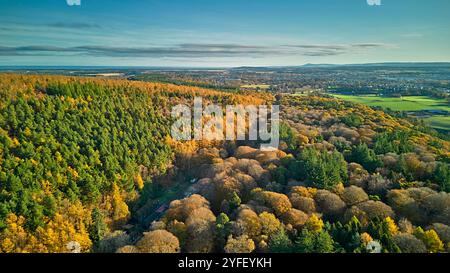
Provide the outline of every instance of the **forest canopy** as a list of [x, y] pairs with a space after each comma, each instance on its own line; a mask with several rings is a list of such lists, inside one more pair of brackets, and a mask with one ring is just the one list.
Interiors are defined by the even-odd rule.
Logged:
[[[370, 252], [372, 244], [380, 244], [382, 252], [431, 253], [450, 251], [450, 142], [420, 131], [407, 121], [367, 107], [335, 99], [313, 96], [273, 96], [263, 92], [245, 93], [218, 91], [190, 86], [97, 78], [0, 74], [0, 242], [0, 252], [70, 252], [74, 243], [82, 252], [155, 253], [194, 253], [217, 252], [229, 253], [272, 252], [321, 253], [353, 253]], [[177, 142], [170, 138], [170, 106], [180, 103], [190, 104], [197, 94], [209, 102], [228, 104], [262, 104], [281, 103], [280, 150], [267, 152], [259, 150], [255, 142]]]

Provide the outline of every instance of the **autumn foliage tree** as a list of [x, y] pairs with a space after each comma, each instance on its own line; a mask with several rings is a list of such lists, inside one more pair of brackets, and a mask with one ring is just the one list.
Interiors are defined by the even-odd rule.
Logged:
[[180, 251], [179, 241], [174, 235], [169, 232], [165, 230], [156, 230], [144, 234], [143, 238], [139, 240], [136, 246], [140, 252], [145, 253], [176, 253]]

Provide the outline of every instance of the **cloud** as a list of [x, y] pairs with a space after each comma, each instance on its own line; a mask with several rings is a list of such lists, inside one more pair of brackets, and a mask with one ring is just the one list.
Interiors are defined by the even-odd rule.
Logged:
[[266, 47], [228, 44], [180, 44], [180, 45], [161, 47], [121, 47], [99, 46], [83, 46], [71, 48], [75, 51], [89, 55], [111, 57], [188, 57], [192, 58], [201, 57], [222, 57], [243, 56], [248, 55], [253, 56], [257, 55], [278, 54], [283, 54], [283, 52], [276, 49]]
[[46, 26], [54, 28], [59, 28], [78, 29], [97, 29], [101, 28], [101, 26], [97, 24], [94, 24], [82, 22], [54, 22], [56, 23], [51, 23], [46, 25]]
[[294, 45], [287, 45], [284, 47], [288, 47], [302, 49], [301, 55], [308, 56], [316, 56], [320, 57], [325, 56], [332, 56], [348, 54], [355, 53], [367, 50], [379, 48], [387, 48], [391, 46], [381, 43], [358, 43], [356, 44], [347, 44], [325, 45], [314, 44]]
[[228, 57], [255, 57], [278, 56], [293, 56], [297, 55], [310, 56], [331, 56], [347, 54], [364, 51], [371, 49], [387, 47], [385, 44], [371, 43], [367, 43], [340, 45], [324, 45], [306, 44], [288, 45], [272, 46], [229, 44], [216, 44], [187, 43], [178, 45], [162, 46], [134, 47], [103, 46], [90, 45], [71, 47], [41, 46], [29, 45], [31, 46], [10, 47], [0, 46], [0, 56], [24, 56], [65, 54], [72, 55], [85, 55], [99, 57], [126, 57], [135, 58], [139, 57], [160, 58], [168, 57], [187, 58]]
[[192, 58], [211, 57], [254, 56], [265, 55], [284, 54], [284, 52], [278, 49], [269, 47], [247, 45], [229, 44], [182, 44], [178, 45], [162, 47], [160, 46], [142, 47], [125, 47], [103, 46], [88, 46], [66, 47], [42, 46], [0, 47], [0, 55], [7, 56], [31, 56], [37, 53], [41, 54], [46, 53], [50, 55], [57, 53], [70, 54], [77, 54], [104, 57], [188, 57]]
[[58, 53], [71, 52], [71, 50], [67, 48], [58, 47], [52, 46], [30, 46], [10, 47], [0, 46], [0, 56], [44, 56], [53, 55], [54, 53]]
[[362, 43], [360, 44], [351, 44], [350, 47], [359, 48], [357, 47], [362, 48], [374, 48], [385, 47], [389, 46], [387, 44], [379, 43]]

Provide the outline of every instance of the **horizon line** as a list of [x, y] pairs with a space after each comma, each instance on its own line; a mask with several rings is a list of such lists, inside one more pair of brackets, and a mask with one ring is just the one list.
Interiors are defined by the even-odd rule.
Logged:
[[180, 66], [174, 65], [148, 66], [136, 65], [138, 66], [129, 65], [131, 66], [121, 65], [0, 65], [0, 70], [16, 70], [35, 69], [39, 70], [50, 69], [72, 69], [76, 68], [93, 69], [99, 68], [106, 69], [221, 69], [244, 68], [278, 68], [297, 67], [320, 66], [348, 66], [371, 65], [377, 65], [408, 64], [450, 64], [450, 61], [426, 61], [422, 62], [410, 61], [399, 62], [393, 61], [391, 62], [379, 62], [357, 63], [308, 63], [296, 65], [266, 65], [254, 66], [250, 65], [230, 66]]

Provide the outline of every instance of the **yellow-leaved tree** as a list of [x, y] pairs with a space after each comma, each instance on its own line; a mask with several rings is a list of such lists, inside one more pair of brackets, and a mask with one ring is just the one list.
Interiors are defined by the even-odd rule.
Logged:
[[113, 214], [113, 218], [114, 222], [118, 223], [121, 222], [126, 222], [130, 213], [127, 205], [124, 201], [119, 188], [115, 182], [112, 186], [112, 198]]
[[417, 227], [414, 232], [414, 236], [415, 236], [423, 242], [427, 248], [429, 252], [433, 253], [437, 253], [443, 251], [444, 249], [444, 245], [442, 241], [440, 239], [438, 235], [433, 229], [425, 231], [420, 227]]
[[[18, 216], [14, 214], [8, 214], [6, 222], [6, 228], [2, 233], [0, 239], [0, 252], [7, 253], [60, 253], [76, 251], [82, 252], [86, 252], [90, 250], [92, 243], [89, 237], [88, 229], [91, 219], [89, 210], [85, 209], [79, 201], [72, 203], [64, 200], [53, 217], [45, 219], [46, 224], [42, 227], [38, 227], [34, 233], [28, 232], [24, 227], [26, 220], [23, 216]], [[69, 245], [75, 245], [75, 250]]]

